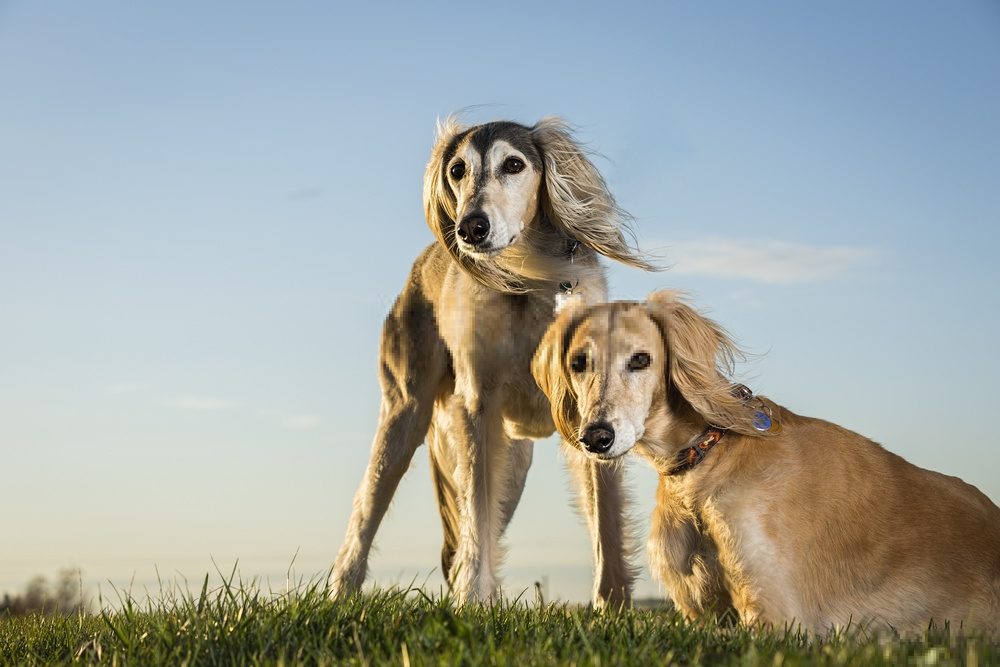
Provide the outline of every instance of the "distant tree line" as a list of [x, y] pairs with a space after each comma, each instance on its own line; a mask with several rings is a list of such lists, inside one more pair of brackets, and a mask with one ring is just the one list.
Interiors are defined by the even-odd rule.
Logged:
[[30, 580], [23, 592], [13, 596], [6, 592], [0, 604], [0, 617], [33, 614], [56, 614], [71, 615], [88, 611], [88, 605], [84, 602], [80, 569], [68, 568], [60, 571], [55, 586], [50, 586], [44, 576], [36, 576]]

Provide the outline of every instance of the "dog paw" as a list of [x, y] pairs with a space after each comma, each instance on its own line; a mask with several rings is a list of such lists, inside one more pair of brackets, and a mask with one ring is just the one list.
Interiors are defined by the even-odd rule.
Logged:
[[616, 610], [631, 607], [632, 601], [631, 602], [630, 586], [625, 586], [611, 589], [602, 593], [594, 593], [592, 606], [596, 609], [609, 609]]
[[342, 568], [335, 567], [329, 578], [327, 585], [327, 590], [328, 594], [331, 599], [343, 598], [361, 589], [363, 585], [366, 573], [364, 567]]
[[450, 578], [452, 585], [452, 592], [458, 605], [470, 603], [491, 603], [499, 599], [498, 589], [499, 581], [492, 572], [477, 571], [472, 567], [466, 568], [456, 565], [452, 570]]

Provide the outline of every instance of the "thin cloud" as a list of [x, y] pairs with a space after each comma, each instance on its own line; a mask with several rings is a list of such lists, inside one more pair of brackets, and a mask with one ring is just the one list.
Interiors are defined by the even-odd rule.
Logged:
[[318, 417], [311, 415], [291, 415], [281, 420], [282, 425], [288, 428], [299, 429], [303, 429], [312, 427], [319, 421]]
[[816, 246], [780, 241], [765, 241], [720, 238], [667, 243], [667, 259], [673, 262], [672, 272], [681, 275], [697, 275], [746, 280], [757, 283], [772, 284], [792, 284], [821, 281], [847, 275], [874, 263], [880, 255], [877, 249], [858, 246]]
[[313, 426], [319, 422], [319, 418], [313, 415], [301, 415], [291, 414], [287, 411], [282, 409], [268, 409], [261, 412], [265, 416], [275, 418], [282, 426], [292, 429], [305, 429]]
[[211, 411], [224, 410], [234, 408], [238, 405], [233, 401], [223, 399], [200, 397], [189, 395], [183, 395], [165, 399], [162, 404], [167, 407], [190, 410]]

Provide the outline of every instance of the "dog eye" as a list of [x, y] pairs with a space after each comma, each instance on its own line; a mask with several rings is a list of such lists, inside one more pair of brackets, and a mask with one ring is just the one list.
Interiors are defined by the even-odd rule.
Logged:
[[588, 364], [587, 354], [583, 353], [579, 353], [572, 358], [570, 362], [571, 370], [576, 373], [581, 373], [587, 370]]
[[504, 161], [503, 166], [505, 172], [512, 174], [520, 173], [525, 168], [525, 163], [517, 157], [509, 157]]
[[638, 352], [633, 354], [628, 363], [628, 367], [629, 371], [637, 371], [645, 369], [650, 365], [651, 361], [650, 355], [645, 352]]
[[462, 179], [465, 174], [466, 168], [464, 162], [457, 162], [450, 167], [449, 172], [451, 176], [454, 180], [458, 180]]

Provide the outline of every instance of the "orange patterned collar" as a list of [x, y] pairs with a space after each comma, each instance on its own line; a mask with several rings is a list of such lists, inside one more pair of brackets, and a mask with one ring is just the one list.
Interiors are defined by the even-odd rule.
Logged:
[[[716, 445], [728, 429], [710, 425], [698, 436], [695, 444], [680, 451], [676, 457], [674, 464], [663, 474], [669, 476], [675, 475], [690, 469], [702, 461], [710, 449]], [[755, 399], [759, 406], [754, 415], [753, 425], [759, 431], [774, 435], [781, 433], [782, 429], [780, 422], [772, 416], [772, 410], [745, 385], [737, 383], [732, 390], [733, 395], [741, 399], [745, 406]]]
[[701, 433], [694, 445], [687, 448], [678, 453], [674, 465], [663, 474], [670, 476], [678, 474], [692, 468], [704, 459], [708, 451], [718, 443], [728, 429], [710, 426]]

